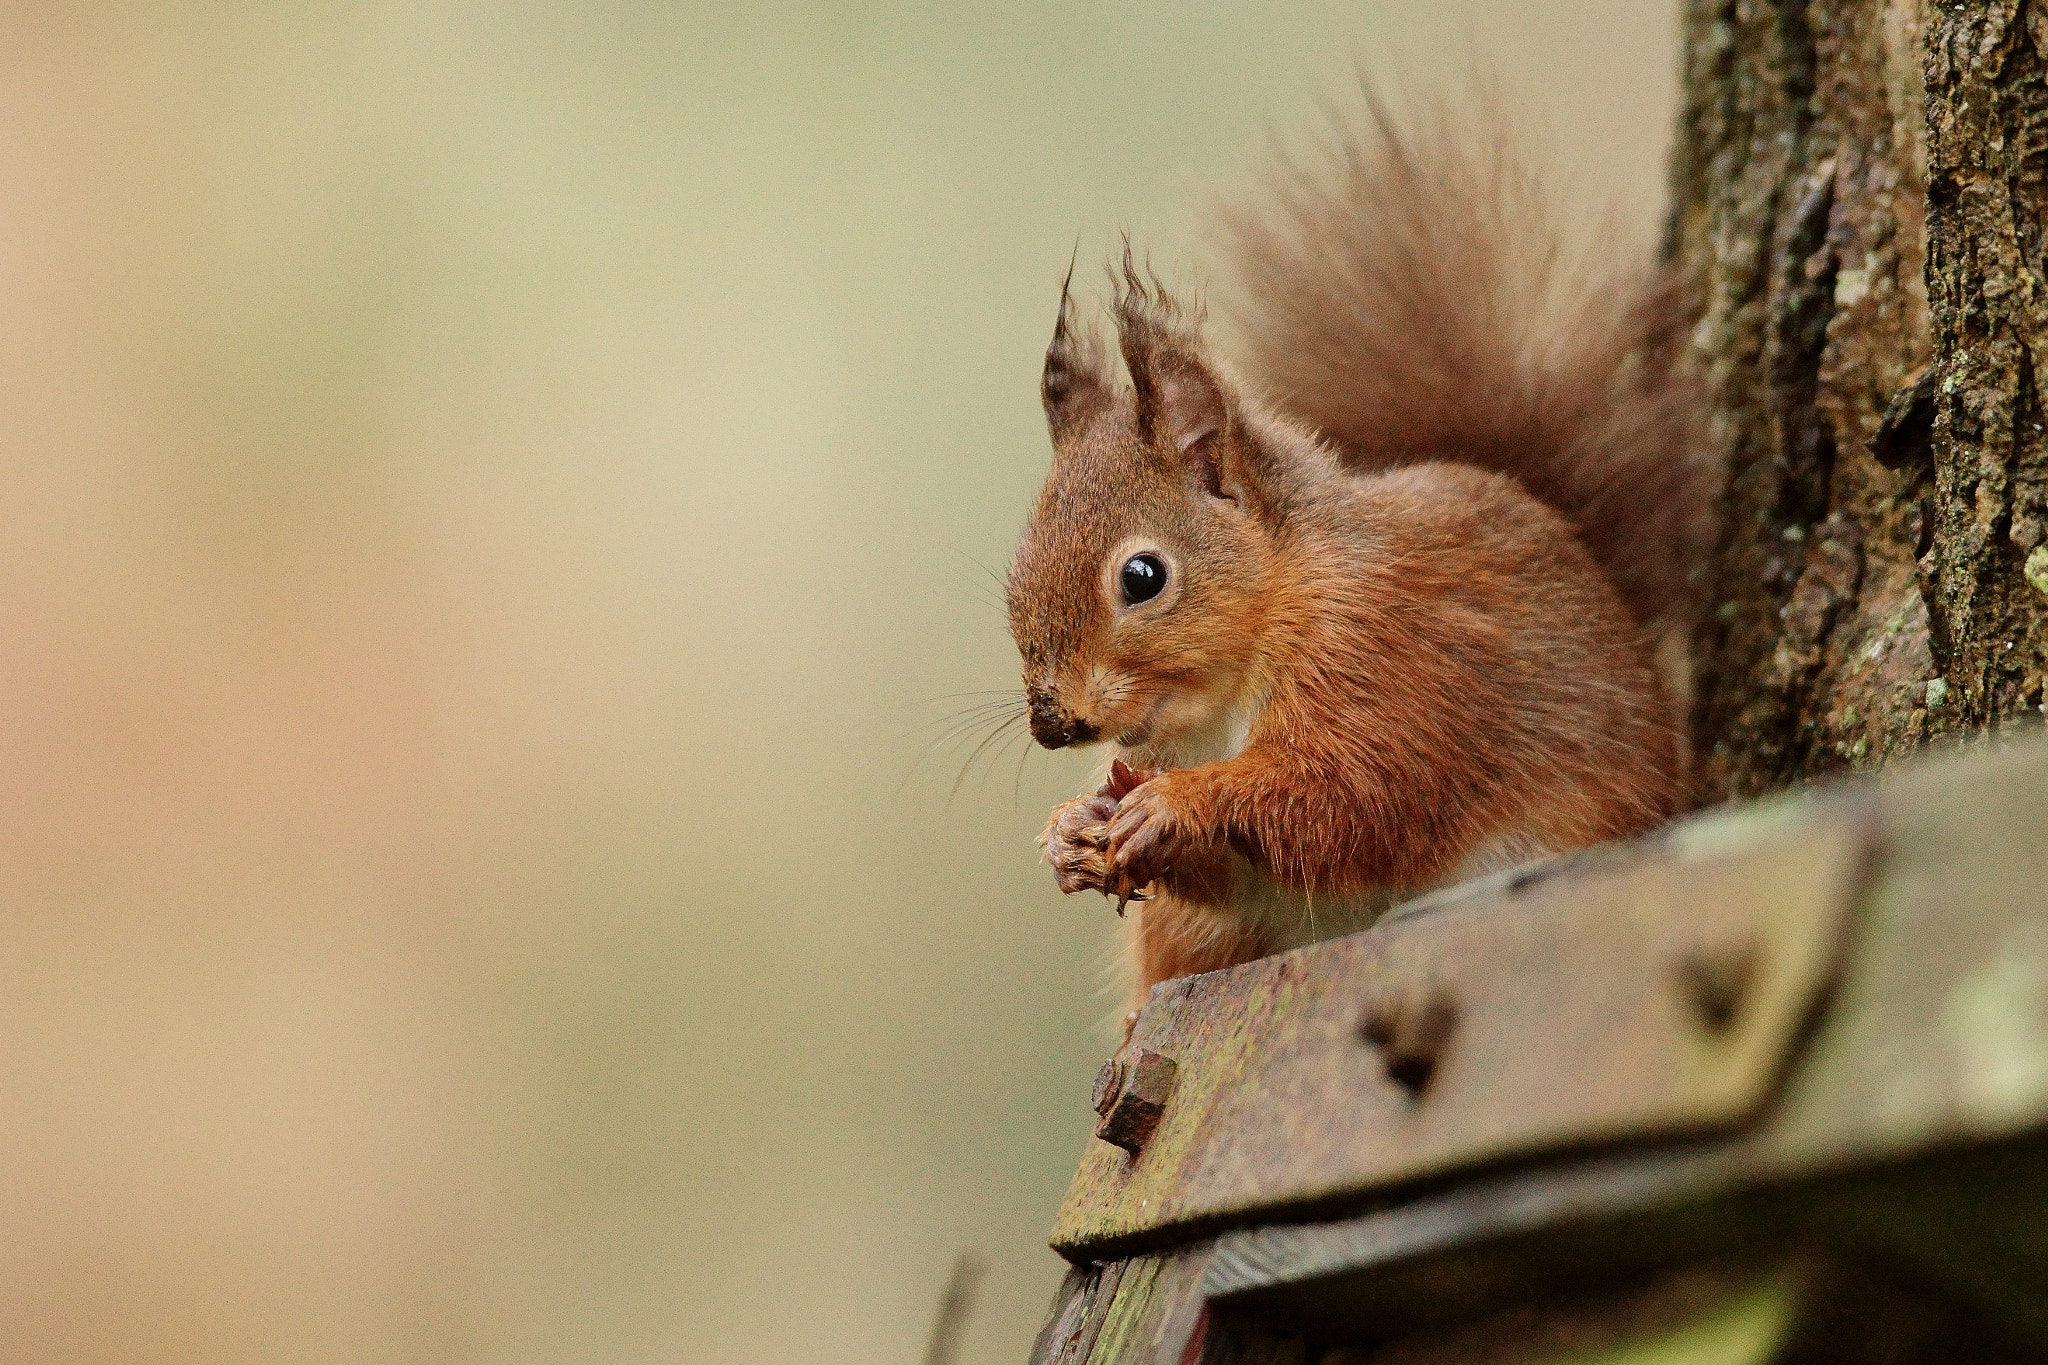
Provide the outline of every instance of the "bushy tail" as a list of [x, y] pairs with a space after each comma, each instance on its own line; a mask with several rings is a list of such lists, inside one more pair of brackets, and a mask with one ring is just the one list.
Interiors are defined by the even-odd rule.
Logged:
[[1685, 630], [1697, 608], [1698, 569], [1709, 547], [1712, 477], [1692, 428], [1694, 407], [1679, 371], [1682, 336], [1675, 291], [1651, 269], [1570, 254], [1513, 143], [1499, 99], [1483, 92], [1469, 107], [1437, 105], [1404, 127], [1369, 90], [1362, 115], [1338, 126], [1333, 144], [1312, 162], [1284, 161], [1263, 196], [1228, 211], [1225, 229], [1238, 283], [1232, 315], [1242, 331], [1247, 374], [1281, 409], [1321, 431], [1356, 468], [1378, 468], [1446, 458], [1509, 474], [1571, 521], [1642, 623], [1662, 635]]

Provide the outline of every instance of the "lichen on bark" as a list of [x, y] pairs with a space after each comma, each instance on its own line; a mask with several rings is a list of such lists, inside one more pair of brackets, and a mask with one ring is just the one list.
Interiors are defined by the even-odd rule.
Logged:
[[2044, 293], [2042, 213], [2048, 181], [2048, 6], [2041, 0], [1941, 0], [1928, 6], [1929, 291], [1934, 323], [1934, 417], [1925, 478], [1930, 535], [1922, 562], [1937, 659], [1950, 686], [1939, 729], [1997, 726], [2041, 707], [2048, 628], [2048, 461], [2040, 383], [2048, 332], [2048, 293]]
[[[1917, 474], [1887, 466], [1915, 442], [1910, 402], [1886, 425], [1886, 415], [1930, 356], [1924, 275], [1925, 169], [1921, 14], [1912, 0], [1686, 0], [1684, 98], [1673, 169], [1673, 207], [1667, 246], [1682, 275], [1694, 324], [1690, 347], [1707, 399], [1707, 436], [1726, 468], [1723, 531], [1712, 566], [1712, 599], [1696, 645], [1700, 798], [1739, 796], [1912, 751], [1930, 731], [1925, 686], [1938, 675], [1916, 556], [1926, 524]], [[1882, 427], [1891, 433], [1882, 463], [1869, 446]]]

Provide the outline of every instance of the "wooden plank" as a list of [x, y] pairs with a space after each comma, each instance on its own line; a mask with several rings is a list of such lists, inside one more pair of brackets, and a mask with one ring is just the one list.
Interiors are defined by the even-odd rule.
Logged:
[[1189, 1251], [1136, 1259], [1125, 1277], [1088, 1365], [1181, 1365], [1190, 1343], [1205, 1328], [1206, 1308], [1199, 1291], [1211, 1250], [1206, 1245]]
[[1158, 1256], [1142, 1256], [1070, 1269], [1029, 1358], [1033, 1365], [1180, 1365], [1201, 1358], [1208, 1318], [1201, 1288], [1212, 1249], [1208, 1245]]
[[[1782, 1352], [1792, 1341], [1803, 1298], [1837, 1289], [1824, 1277], [1769, 1263], [1763, 1266], [1686, 1268], [1637, 1283], [1611, 1284], [1594, 1296], [1523, 1304], [1475, 1320], [1332, 1350], [1323, 1355], [1317, 1365], [1599, 1365], [1625, 1361], [1720, 1362], [1724, 1365], [1790, 1365]], [[1843, 1352], [1821, 1357], [1838, 1365], [1864, 1358]]]
[[[1133, 1039], [1176, 1060], [1180, 1078], [1156, 1130], [1135, 1157], [1099, 1142], [1086, 1154], [1060, 1215], [1053, 1244], [1071, 1258], [1122, 1254], [1256, 1222], [1297, 1220], [1505, 1162], [1757, 1128], [1729, 1159], [1766, 1181], [2033, 1130], [2048, 1118], [2048, 741], [1945, 759], [1873, 784], [1703, 817], [1651, 842], [1527, 884], [1498, 884], [1432, 899], [1360, 935], [1158, 989]], [[1375, 1000], [1418, 983], [1454, 994], [1460, 1012], [1437, 1066], [1418, 1096], [1405, 1089], [1358, 1027]], [[1686, 954], [1700, 950], [1750, 962], [1750, 998], [1720, 1031], [1706, 1025]], [[1786, 1061], [1830, 990], [1824, 1049], [1788, 1073]], [[1865, 900], [1838, 986], [1844, 909]]]
[[1874, 1267], [1892, 1273], [1958, 1321], [1976, 1321], [2035, 1360], [2048, 1350], [2048, 1142], [2034, 1137], [1876, 1169], [1815, 1176], [1780, 1186], [1718, 1189], [1688, 1181], [1685, 1159], [1613, 1156], [1546, 1180], [1527, 1172], [1389, 1210], [1327, 1224], [1278, 1227], [1228, 1234], [1218, 1240], [1201, 1296], [1215, 1313], [1249, 1312], [1336, 1340], [1405, 1337], [1536, 1305], [1578, 1302], [1680, 1267], [1761, 1268], [1800, 1258], [1841, 1267], [1856, 1281]]
[[1031, 1365], [1086, 1365], [1115, 1300], [1121, 1279], [1134, 1262], [1126, 1259], [1070, 1268], [1030, 1357]]
[[[1779, 805], [1687, 826], [1633, 848], [1427, 900], [1361, 934], [1157, 989], [1131, 1041], [1175, 1060], [1179, 1075], [1163, 1116], [1135, 1156], [1099, 1141], [1087, 1153], [1060, 1213], [1053, 1244], [1073, 1259], [1123, 1254], [1291, 1208], [1351, 1197], [1478, 1165], [1605, 1142], [1733, 1129], [1759, 1112], [1837, 967], [1846, 919], [1867, 866], [1870, 802], [1854, 795], [1816, 804]], [[1425, 1067], [1411, 1056], [1436, 1030], [1446, 1036]]]
[[1754, 1254], [1792, 1241], [1830, 1242], [1919, 1270], [2044, 1352], [2048, 1345], [2048, 1069], [2048, 750], [2040, 744], [1933, 766], [1883, 788], [1875, 811], [1883, 850], [1834, 1001], [1760, 1124], [1717, 1140], [1588, 1154], [1573, 1160], [1478, 1175], [1327, 1226], [1272, 1227], [1221, 1239], [1204, 1291], [1221, 1302], [1252, 1302], [1278, 1285], [1338, 1285], [1349, 1310], [1394, 1322], [1421, 1312], [1459, 1318], [1499, 1295], [1555, 1293], [1558, 1272], [1609, 1278], [1675, 1259]]
[[[1887, 1304], [1943, 1341], [1958, 1332], [1991, 1333], [1970, 1358], [1992, 1360], [2015, 1341], [2026, 1359], [2048, 1353], [2048, 878], [2048, 742], [1950, 758], [1866, 789], [1700, 823], [1676, 838], [1679, 855], [1744, 861], [1748, 849], [1802, 839], [1814, 812], [1857, 811], [1876, 857], [1829, 1002], [1807, 1018], [1808, 1037], [1747, 1127], [1648, 1142], [1580, 1146], [1527, 1162], [1456, 1167], [1435, 1180], [1353, 1188], [1355, 1214], [1330, 1223], [1299, 1223], [1325, 1209], [1283, 1182], [1242, 1210], [1243, 1221], [1270, 1225], [1201, 1242], [1219, 1221], [1186, 1216], [1154, 1225], [1158, 1240], [1190, 1242], [1180, 1265], [1205, 1265], [1199, 1285], [1153, 1270], [1102, 1349], [1050, 1360], [1176, 1359], [1129, 1343], [1183, 1350], [1176, 1363], [1290, 1360], [1300, 1341], [1257, 1324], [1275, 1320], [1337, 1340], [1366, 1322], [1374, 1339], [1469, 1321], [1556, 1295], [1594, 1291], [1675, 1265], [1774, 1265], [1791, 1244], [1832, 1257], [1830, 1275], [1863, 1285], [1859, 1265], [1909, 1267], [1910, 1284], [1869, 1287], [1857, 1317], [1884, 1324]], [[1316, 995], [1274, 961], [1224, 974], [1261, 987], [1231, 1001], [1246, 1019], [1179, 1014], [1204, 982], [1186, 983], [1154, 1000], [1146, 1046], [1192, 1044], [1197, 1085], [1258, 1095], [1265, 1040]], [[1260, 1114], [1200, 1090], [1190, 1110], [1256, 1125]], [[1424, 1090], [1457, 1075], [1453, 1042]], [[1171, 1321], [1189, 1325], [1148, 1339], [1131, 1324]], [[1178, 1160], [1234, 1131], [1222, 1127], [1187, 1143]], [[1854, 1324], [1817, 1321], [1802, 1328], [1831, 1339]], [[1169, 1136], [1184, 1094], [1177, 1087], [1159, 1132]], [[1449, 924], [1430, 908], [1392, 923]], [[1110, 1271], [1096, 1267], [1069, 1280], [1105, 1284]], [[1497, 887], [1481, 893], [1505, 915], [1511, 903]], [[1112, 1287], [1089, 1342], [1101, 1345]], [[1321, 1097], [1304, 1085], [1300, 1111], [1311, 1114]], [[1326, 945], [1295, 957], [1335, 956], [1345, 945]], [[1160, 1154], [1157, 1134], [1133, 1167]]]
[[1071, 1352], [1088, 1311], [1088, 1299], [1092, 1282], [1099, 1273], [1098, 1268], [1070, 1265], [1048, 1310], [1047, 1317], [1036, 1338], [1028, 1360], [1030, 1365], [1062, 1365], [1071, 1359]]

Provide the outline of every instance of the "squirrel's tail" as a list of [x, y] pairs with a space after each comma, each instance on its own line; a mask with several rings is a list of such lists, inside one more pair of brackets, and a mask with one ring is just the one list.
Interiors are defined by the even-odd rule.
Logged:
[[1644, 626], [1674, 643], [1691, 625], [1710, 531], [1711, 471], [1702, 457], [1680, 359], [1684, 336], [1675, 291], [1655, 270], [1569, 256], [1534, 182], [1516, 155], [1499, 99], [1483, 93], [1475, 110], [1436, 106], [1405, 128], [1368, 89], [1363, 117], [1338, 126], [1334, 143], [1317, 162], [1283, 162], [1264, 195], [1227, 213], [1246, 374], [1278, 407], [1318, 430], [1356, 468], [1382, 468], [1433, 459], [1456, 460], [1508, 474], [1569, 519]]

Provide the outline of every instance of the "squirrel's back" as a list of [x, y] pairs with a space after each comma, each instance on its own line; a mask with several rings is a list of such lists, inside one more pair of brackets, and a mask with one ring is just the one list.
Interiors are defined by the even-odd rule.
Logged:
[[1569, 520], [1641, 625], [1666, 639], [1683, 637], [1697, 609], [1698, 569], [1709, 547], [1712, 477], [1690, 425], [1693, 409], [1681, 371], [1682, 331], [1674, 291], [1655, 269], [1574, 264], [1527, 170], [1517, 158], [1498, 100], [1483, 95], [1469, 107], [1436, 106], [1404, 128], [1368, 90], [1363, 115], [1340, 127], [1320, 161], [1283, 163], [1262, 195], [1226, 215], [1230, 254], [1237, 278], [1242, 371], [1279, 408], [1314, 428], [1356, 469], [1449, 459], [1509, 475]]

